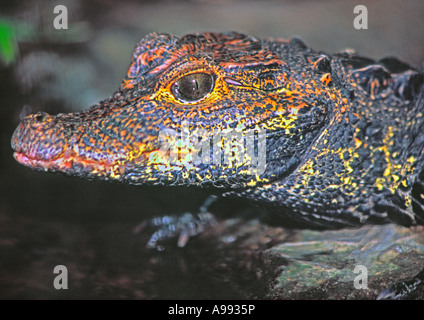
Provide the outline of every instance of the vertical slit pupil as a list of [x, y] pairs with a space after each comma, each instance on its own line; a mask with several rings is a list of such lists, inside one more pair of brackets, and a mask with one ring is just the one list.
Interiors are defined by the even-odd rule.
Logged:
[[209, 74], [205, 73], [193, 73], [185, 76], [181, 78], [173, 84], [172, 89], [174, 96], [180, 100], [192, 102], [203, 98], [212, 91], [213, 87], [213, 76]]

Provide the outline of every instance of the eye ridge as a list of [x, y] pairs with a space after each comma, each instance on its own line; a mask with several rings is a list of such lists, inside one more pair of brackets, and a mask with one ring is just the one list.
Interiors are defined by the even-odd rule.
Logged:
[[200, 100], [207, 96], [213, 90], [214, 86], [214, 76], [208, 73], [199, 72], [197, 73], [192, 73], [184, 76], [180, 78], [172, 85], [171, 90], [173, 95], [179, 100], [183, 102], [195, 102]]

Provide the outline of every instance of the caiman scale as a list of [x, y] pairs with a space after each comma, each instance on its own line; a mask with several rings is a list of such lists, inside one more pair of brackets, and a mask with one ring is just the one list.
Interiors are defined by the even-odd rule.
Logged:
[[[239, 33], [201, 33], [178, 37], [167, 34], [150, 34], [140, 41], [134, 51], [128, 72], [120, 87], [111, 97], [100, 102], [83, 112], [53, 115], [42, 113], [28, 115], [19, 125], [12, 138], [15, 159], [22, 164], [41, 171], [60, 172], [73, 176], [111, 180], [132, 184], [179, 185], [222, 188], [222, 193], [246, 198], [271, 207], [290, 219], [323, 228], [358, 226], [367, 223], [395, 223], [407, 226], [424, 223], [424, 76], [422, 72], [394, 58], [387, 58], [377, 61], [362, 57], [350, 51], [329, 55], [309, 49], [300, 39], [282, 40], [262, 40]], [[261, 158], [266, 162], [263, 170], [251, 170], [253, 157]]]

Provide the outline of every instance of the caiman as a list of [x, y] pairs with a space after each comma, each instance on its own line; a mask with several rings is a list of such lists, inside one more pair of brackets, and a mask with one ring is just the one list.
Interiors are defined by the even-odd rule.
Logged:
[[93, 179], [112, 180], [139, 185], [193, 186], [219, 188], [225, 194], [252, 200], [282, 214], [289, 220], [320, 228], [354, 227], [369, 224], [395, 223], [405, 226], [424, 225], [424, 75], [422, 71], [390, 56], [377, 61], [360, 56], [351, 49], [332, 55], [310, 49], [299, 39], [260, 39], [235, 32], [190, 34], [180, 38], [174, 35], [153, 33], [142, 39], [135, 48], [128, 71], [119, 89], [111, 96], [83, 112], [53, 115], [40, 112], [26, 116], [15, 131], [11, 141], [15, 159], [22, 164], [34, 169]]

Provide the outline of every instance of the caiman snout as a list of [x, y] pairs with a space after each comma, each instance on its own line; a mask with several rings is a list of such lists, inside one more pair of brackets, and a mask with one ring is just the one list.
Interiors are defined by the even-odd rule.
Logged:
[[65, 151], [66, 146], [73, 132], [72, 128], [66, 128], [63, 122], [58, 120], [57, 116], [53, 116], [42, 112], [28, 115], [19, 125], [12, 136], [11, 145], [15, 152], [14, 155], [17, 161], [27, 166], [31, 161], [45, 161], [49, 162], [54, 160], [61, 156]]
[[[129, 132], [130, 123], [127, 127], [119, 121], [119, 112], [113, 117], [106, 117], [97, 109], [87, 112], [51, 115], [41, 112], [29, 115], [19, 124], [12, 137], [11, 143], [15, 159], [20, 163], [31, 168], [44, 171], [59, 172], [76, 176], [97, 176], [104, 179], [115, 178], [131, 171], [132, 166], [130, 162], [147, 160], [144, 155], [145, 145], [144, 141], [136, 141], [136, 137]], [[144, 137], [141, 132], [137, 137]]]

